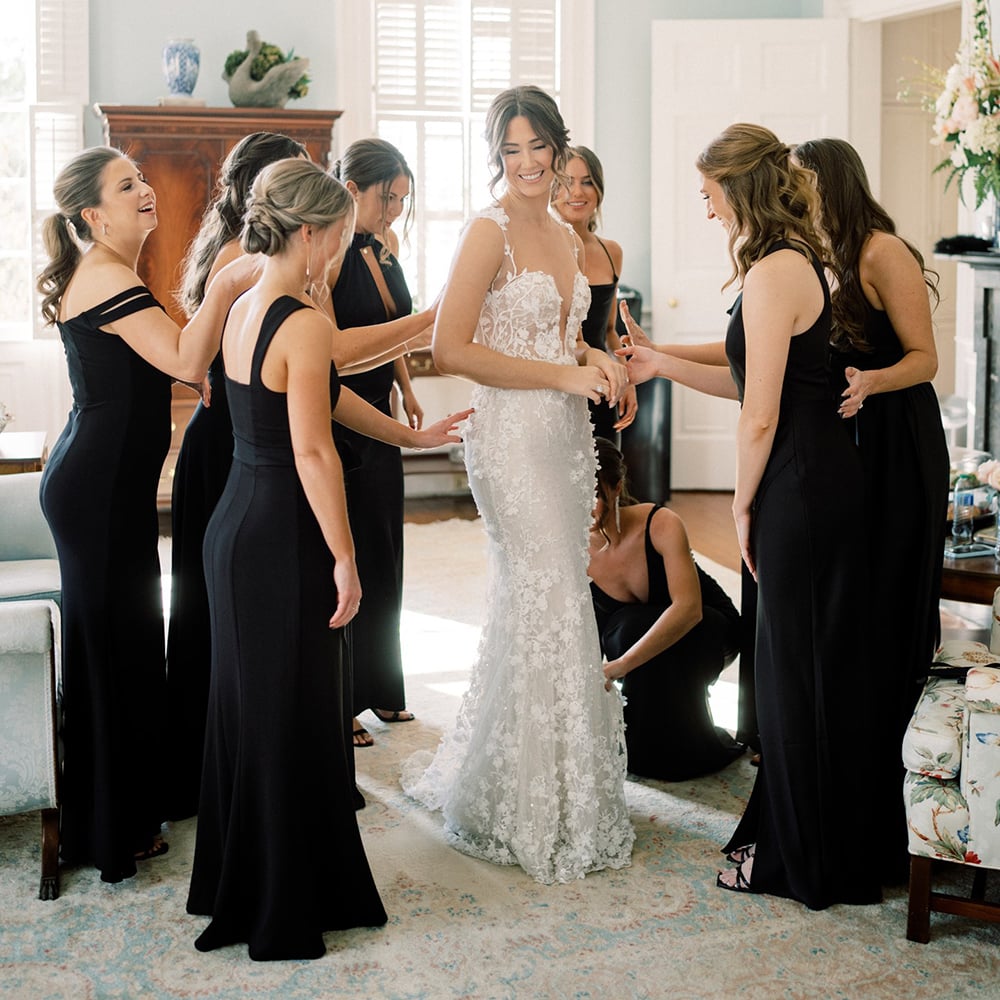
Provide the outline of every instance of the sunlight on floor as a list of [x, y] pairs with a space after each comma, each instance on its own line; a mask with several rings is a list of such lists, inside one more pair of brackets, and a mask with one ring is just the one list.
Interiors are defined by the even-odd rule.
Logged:
[[[455, 672], [466, 676], [460, 678], [428, 684], [430, 688], [442, 694], [459, 699], [468, 687], [468, 674], [477, 652], [481, 629], [441, 617], [403, 610], [401, 622], [401, 636], [404, 664], [404, 675], [409, 676]], [[710, 706], [716, 724], [735, 732], [737, 720], [737, 685], [733, 680], [721, 679], [710, 689]], [[726, 675], [734, 672], [730, 667]]]

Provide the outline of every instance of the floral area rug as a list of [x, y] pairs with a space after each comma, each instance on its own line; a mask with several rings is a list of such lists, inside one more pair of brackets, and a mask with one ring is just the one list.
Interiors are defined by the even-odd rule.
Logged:
[[[467, 858], [446, 846], [440, 819], [403, 796], [397, 780], [402, 762], [412, 751], [433, 749], [458, 707], [481, 622], [485, 543], [479, 522], [455, 521], [406, 526], [406, 590], [403, 629], [409, 707], [419, 716], [414, 723], [385, 725], [368, 712], [361, 717], [376, 739], [374, 748], [357, 751], [358, 779], [369, 805], [358, 815], [369, 858], [389, 916], [387, 927], [327, 934], [327, 956], [314, 962], [251, 963], [241, 945], [202, 955], [192, 947], [206, 920], [184, 913], [196, 821], [171, 824], [169, 854], [141, 865], [138, 876], [118, 885], [103, 885], [93, 869], [63, 869], [60, 899], [38, 901], [40, 826], [37, 815], [0, 819], [0, 996], [14, 1000], [154, 1000], [165, 998], [301, 1000], [308, 998], [532, 998], [747, 998], [854, 998], [862, 1000], [1000, 996], [1000, 925], [934, 914], [930, 944], [905, 941], [906, 890], [890, 889], [883, 905], [865, 907], [837, 906], [816, 914], [791, 901], [723, 892], [713, 884], [722, 859], [719, 853], [743, 808], [755, 774], [745, 756], [717, 775], [676, 784], [629, 780], [626, 793], [637, 835], [631, 868], [592, 874], [570, 885], [539, 886], [520, 871]], [[844, 850], [878, 850], [877, 838], [860, 817], [844, 813]], [[316, 854], [324, 850], [324, 830], [315, 830]], [[309, 823], [309, 803], [302, 803], [302, 823]], [[309, 858], [302, 859], [302, 878], [309, 878]]]

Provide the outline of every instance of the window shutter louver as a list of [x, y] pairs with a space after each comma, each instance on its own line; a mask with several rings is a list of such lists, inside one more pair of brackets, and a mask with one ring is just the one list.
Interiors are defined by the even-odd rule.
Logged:
[[[36, 0], [35, 96], [29, 110], [31, 161], [31, 257], [33, 274], [37, 274], [47, 261], [41, 236], [42, 220], [56, 209], [52, 192], [55, 178], [64, 165], [84, 147], [83, 112], [89, 93], [89, 0]], [[33, 316], [35, 337], [55, 336], [54, 330], [42, 326], [37, 296]]]
[[482, 139], [484, 113], [497, 93], [515, 84], [536, 84], [558, 99], [560, 0], [371, 0], [374, 38], [375, 121], [379, 134], [400, 147], [416, 174], [418, 195], [411, 241], [412, 255], [401, 260], [418, 301], [428, 303], [439, 291], [465, 218], [488, 200], [485, 144]]

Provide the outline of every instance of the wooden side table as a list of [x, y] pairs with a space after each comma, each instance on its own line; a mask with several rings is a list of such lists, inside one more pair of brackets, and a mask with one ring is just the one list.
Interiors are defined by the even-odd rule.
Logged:
[[0, 433], [0, 474], [5, 474], [41, 471], [47, 458], [47, 450], [46, 431], [30, 432], [16, 432], [7, 430]]
[[962, 602], [988, 605], [992, 604], [995, 590], [1000, 584], [1000, 565], [992, 554], [956, 560], [945, 555], [943, 563], [941, 598]]

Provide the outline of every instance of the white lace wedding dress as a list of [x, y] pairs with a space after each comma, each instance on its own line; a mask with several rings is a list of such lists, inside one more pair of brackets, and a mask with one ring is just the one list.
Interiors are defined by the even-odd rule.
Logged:
[[[518, 864], [540, 883], [569, 882], [591, 871], [628, 866], [634, 837], [624, 797], [626, 758], [620, 695], [604, 691], [600, 649], [586, 574], [588, 529], [594, 500], [596, 463], [586, 399], [553, 390], [512, 390], [477, 385], [464, 435], [469, 482], [489, 538], [487, 616], [469, 689], [462, 700], [454, 730], [444, 737], [433, 759], [425, 751], [405, 763], [402, 781], [405, 792], [429, 807], [442, 810], [449, 841], [462, 852], [500, 864]], [[564, 335], [560, 329], [562, 301], [552, 275], [517, 270], [502, 208], [495, 206], [482, 214], [503, 229], [507, 266], [484, 301], [475, 340], [505, 354], [573, 365], [576, 334], [590, 302], [585, 276], [577, 274]]]

